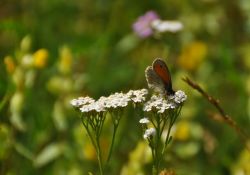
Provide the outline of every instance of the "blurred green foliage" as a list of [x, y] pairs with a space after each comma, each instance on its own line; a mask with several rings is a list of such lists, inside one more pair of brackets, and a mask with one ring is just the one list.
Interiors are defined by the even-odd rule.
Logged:
[[[188, 98], [173, 134], [174, 140], [165, 159], [166, 164], [165, 168], [174, 169], [179, 175], [202, 174], [218, 174], [249, 175], [250, 154], [241, 142], [239, 136], [230, 128], [222, 123], [210, 120], [209, 115], [217, 115], [216, 111], [198, 94], [188, 87], [180, 78], [188, 75], [197, 81], [211, 94], [220, 99], [221, 105], [230, 116], [249, 134], [250, 130], [250, 0], [233, 1], [203, 0], [199, 1], [191, 0], [128, 1], [122, 0], [113, 1], [95, 0], [45, 0], [41, 1], [23, 0], [0, 0], [0, 7], [0, 117], [0, 174], [12, 175], [17, 174], [65, 174], [76, 175], [91, 172], [96, 173], [97, 165], [96, 157], [78, 117], [69, 104], [70, 99], [83, 95], [88, 95], [95, 98], [119, 91], [147, 87], [144, 75], [145, 68], [157, 57], [161, 57], [165, 59], [172, 73], [173, 85], [174, 89], [182, 89], [187, 93]], [[138, 122], [141, 117], [130, 108], [122, 119], [114, 154], [108, 169], [109, 174], [116, 174], [133, 175], [141, 173], [150, 174], [150, 154], [142, 140], [142, 135]], [[132, 32], [132, 26], [138, 17], [150, 9], [156, 11], [162, 19], [180, 20], [184, 25], [184, 29], [177, 34], [167, 33], [158, 38], [154, 37], [143, 39], [136, 38]], [[104, 148], [107, 142], [103, 140]]]

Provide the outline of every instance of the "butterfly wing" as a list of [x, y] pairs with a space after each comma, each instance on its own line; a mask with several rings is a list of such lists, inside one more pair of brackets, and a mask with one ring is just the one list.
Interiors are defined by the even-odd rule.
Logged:
[[148, 66], [145, 71], [145, 74], [146, 78], [149, 88], [150, 88], [159, 93], [164, 94], [165, 94], [165, 87], [163, 82], [159, 76], [157, 75], [155, 71], [154, 71], [152, 66]]
[[168, 68], [165, 62], [161, 59], [158, 58], [154, 60], [153, 65], [153, 71], [159, 76], [162, 81], [164, 85], [165, 90], [166, 90], [168, 95], [170, 95], [174, 94], [174, 91], [172, 89], [172, 85], [171, 76]]

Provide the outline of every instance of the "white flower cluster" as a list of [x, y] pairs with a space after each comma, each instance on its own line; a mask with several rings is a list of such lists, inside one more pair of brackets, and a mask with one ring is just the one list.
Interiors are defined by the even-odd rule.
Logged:
[[90, 112], [103, 112], [109, 109], [112, 109], [126, 107], [130, 101], [134, 102], [135, 103], [139, 103], [144, 102], [148, 93], [149, 92], [145, 89], [140, 89], [142, 90], [131, 90], [127, 93], [126, 94], [122, 93], [117, 93], [109, 95], [111, 96], [105, 97], [103, 96], [101, 97], [96, 101], [89, 97], [80, 97], [76, 99], [71, 100], [71, 105], [79, 108], [81, 112], [85, 113]]
[[111, 94], [109, 97], [105, 97], [103, 96], [99, 98], [98, 102], [103, 105], [106, 107], [104, 108], [114, 108], [125, 107], [127, 106], [129, 101], [130, 101], [130, 99], [126, 94], [120, 93], [114, 93], [116, 94]]
[[76, 99], [74, 99], [70, 101], [71, 105], [75, 107], [79, 107], [87, 104], [90, 104], [96, 101], [92, 98], [87, 96], [85, 97], [80, 97]]
[[148, 128], [150, 129], [146, 129], [144, 134], [143, 137], [145, 139], [151, 138], [150, 137], [155, 135], [156, 131], [156, 129], [154, 128]]
[[158, 112], [159, 113], [163, 113], [167, 110], [169, 109], [173, 109], [177, 107], [178, 107], [178, 105], [185, 101], [187, 97], [185, 93], [183, 91], [179, 90], [173, 95], [175, 96], [170, 96], [168, 97], [170, 98], [166, 99], [161, 96], [157, 96], [153, 95], [149, 101], [144, 104], [144, 106], [143, 110], [147, 112], [154, 111], [154, 110]]
[[164, 113], [165, 111], [166, 110], [170, 108], [172, 109], [176, 107], [175, 103], [171, 102], [168, 100], [167, 100], [160, 96], [157, 96], [153, 95], [149, 101], [145, 103], [143, 110], [147, 112], [154, 110], [155, 110], [159, 113]]
[[139, 123], [144, 124], [148, 124], [150, 122], [148, 118], [145, 117], [145, 118], [140, 119]]
[[94, 102], [89, 104], [83, 105], [80, 109], [80, 110], [82, 113], [95, 112], [102, 112], [106, 111], [105, 106], [97, 101]]
[[176, 92], [175, 91], [174, 100], [175, 102], [179, 104], [183, 102], [187, 99], [187, 96], [183, 91], [179, 90]]
[[148, 95], [148, 90], [146, 89], [143, 89], [139, 90], [130, 90], [127, 94], [131, 100], [135, 103], [137, 103], [144, 102], [146, 98], [147, 93]]
[[153, 29], [160, 33], [169, 32], [177, 32], [183, 29], [183, 24], [181, 22], [177, 21], [173, 21], [163, 20], [158, 19], [154, 20], [151, 24]]

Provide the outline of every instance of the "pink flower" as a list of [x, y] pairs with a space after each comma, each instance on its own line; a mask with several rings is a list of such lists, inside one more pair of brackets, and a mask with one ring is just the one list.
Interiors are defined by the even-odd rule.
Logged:
[[142, 16], [141, 15], [133, 25], [133, 29], [134, 31], [139, 37], [144, 38], [151, 36], [153, 34], [153, 30], [151, 26], [152, 22], [155, 20], [159, 19], [159, 17], [157, 13], [153, 11], [148, 11], [147, 13]]

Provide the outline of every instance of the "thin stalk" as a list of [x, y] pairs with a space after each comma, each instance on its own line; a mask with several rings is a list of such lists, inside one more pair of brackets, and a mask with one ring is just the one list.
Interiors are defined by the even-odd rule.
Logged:
[[95, 150], [97, 150], [97, 146], [96, 142], [95, 142], [93, 137], [92, 136], [88, 127], [89, 126], [85, 124], [87, 123], [85, 123], [83, 117], [85, 116], [82, 116], [81, 119], [82, 123], [86, 130], [89, 137], [91, 141], [93, 146], [94, 146]]
[[108, 156], [107, 161], [108, 163], [110, 159], [113, 151], [114, 142], [116, 134], [117, 127], [115, 125], [114, 127], [112, 137], [111, 143]]
[[101, 113], [99, 117], [100, 117], [99, 121], [97, 122], [99, 122], [99, 126], [97, 127], [98, 129], [98, 136], [100, 136], [101, 132], [102, 131], [105, 119], [105, 115], [104, 115]]
[[[168, 118], [163, 120], [163, 123], [160, 134], [161, 136], [163, 132], [165, 127], [168, 120]], [[164, 117], [163, 115], [162, 117]]]
[[170, 123], [168, 129], [166, 138], [165, 143], [162, 150], [162, 155], [164, 155], [165, 150], [169, 140], [171, 128], [172, 128], [172, 119], [170, 119]]
[[159, 174], [159, 168], [160, 158], [160, 154], [159, 150], [160, 152], [161, 138], [161, 122], [160, 117], [158, 114], [156, 117], [156, 126], [157, 124], [156, 131], [157, 136], [156, 139], [155, 154], [155, 159], [154, 164], [155, 164], [153, 169], [153, 173], [155, 173], [157, 175]]
[[[95, 149], [97, 155], [99, 168], [100, 172], [101, 175], [103, 175], [103, 168], [102, 157], [100, 145], [100, 136], [101, 132], [104, 122], [105, 118], [101, 115], [102, 116], [97, 116], [93, 118], [92, 119], [90, 115], [86, 124], [82, 115], [81, 119], [82, 123], [86, 130]], [[91, 132], [89, 126], [89, 123], [95, 136], [95, 140]]]
[[156, 150], [155, 145], [156, 143], [151, 142], [154, 140], [150, 139], [152, 140], [147, 140], [149, 141], [149, 145], [151, 149], [153, 160], [152, 174], [154, 175], [158, 175], [157, 172], [156, 163], [157, 165], [156, 160], [157, 160], [156, 155]]
[[102, 156], [100, 147], [99, 138], [99, 137], [96, 138], [97, 144], [97, 151], [96, 149], [97, 152], [98, 162], [100, 173], [102, 175], [103, 175], [103, 171]]
[[175, 110], [173, 113], [170, 117], [170, 121], [168, 129], [166, 138], [164, 146], [162, 152], [162, 156], [164, 155], [166, 148], [167, 144], [168, 145], [170, 137], [170, 134], [172, 127], [180, 113], [182, 106], [178, 109], [177, 113]]
[[117, 119], [112, 117], [113, 121], [113, 127], [114, 125], [113, 131], [111, 143], [108, 156], [107, 161], [108, 163], [110, 159], [113, 151], [114, 144], [115, 138], [117, 131], [118, 126], [121, 118], [121, 116], [118, 116]]

